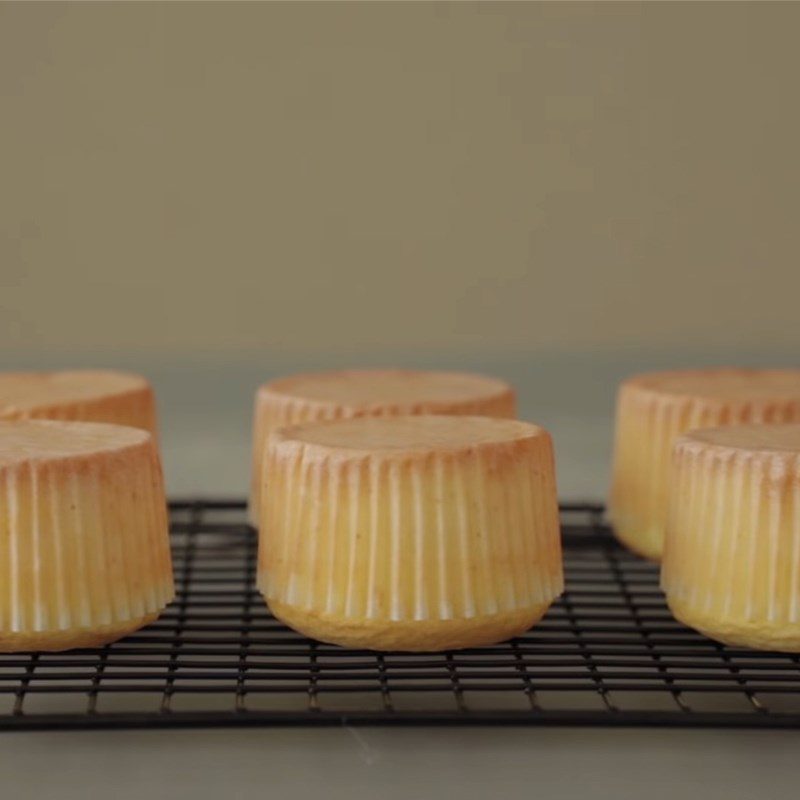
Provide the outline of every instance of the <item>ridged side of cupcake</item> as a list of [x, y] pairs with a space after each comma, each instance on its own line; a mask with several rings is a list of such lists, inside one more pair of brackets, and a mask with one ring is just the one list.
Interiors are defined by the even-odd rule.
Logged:
[[521, 423], [505, 423], [518, 426], [513, 437], [473, 445], [363, 450], [328, 447], [297, 440], [297, 427], [274, 434], [267, 457], [267, 500], [262, 511], [262, 531], [259, 553], [259, 586], [276, 615], [303, 631], [329, 641], [386, 649], [441, 649], [498, 640], [522, 631], [538, 620], [563, 587], [559, 531], [551, 440], [543, 430]]
[[100, 424], [48, 422], [0, 423], [0, 547], [0, 650], [55, 649], [97, 645], [117, 638], [153, 620], [174, 596], [163, 480], [152, 436], [144, 431]]
[[785, 370], [708, 370], [649, 374], [634, 377], [623, 383], [618, 393], [616, 417], [613, 474], [609, 503], [609, 515], [618, 538], [628, 547], [644, 557], [657, 560], [661, 558], [667, 514], [672, 448], [675, 440], [682, 434], [693, 429], [749, 423], [775, 423], [800, 421], [800, 371]]
[[[458, 373], [393, 370], [348, 370], [337, 372], [297, 375], [275, 380], [261, 386], [256, 394], [253, 421], [253, 448], [249, 512], [252, 524], [258, 525], [258, 511], [262, 489], [264, 452], [269, 434], [285, 426], [311, 422], [373, 416], [421, 415], [426, 414], [484, 416], [513, 419], [516, 415], [516, 396], [512, 387], [500, 380], [483, 376]], [[441, 391], [449, 382], [457, 384], [451, 392]]]
[[[782, 426], [750, 426], [694, 432], [680, 439], [674, 451], [674, 470], [661, 583], [673, 612], [679, 620], [727, 644], [800, 652], [800, 425]], [[782, 448], [771, 449], [770, 437]]]

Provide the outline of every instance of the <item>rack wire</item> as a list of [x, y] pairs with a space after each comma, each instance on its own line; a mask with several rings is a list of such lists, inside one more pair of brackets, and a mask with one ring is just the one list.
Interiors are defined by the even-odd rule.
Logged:
[[800, 660], [797, 656], [724, 647], [683, 626], [670, 616], [658, 587], [657, 568], [619, 547], [604, 524], [601, 505], [573, 504], [561, 506], [567, 589], [540, 624], [522, 636], [500, 645], [436, 654], [377, 653], [316, 643], [288, 629], [270, 615], [255, 588], [256, 536], [246, 521], [243, 501], [197, 500], [171, 503], [171, 530], [178, 597], [157, 622], [123, 640], [102, 648], [68, 652], [0, 655], [0, 729], [27, 729], [266, 725], [467, 724], [800, 727]]

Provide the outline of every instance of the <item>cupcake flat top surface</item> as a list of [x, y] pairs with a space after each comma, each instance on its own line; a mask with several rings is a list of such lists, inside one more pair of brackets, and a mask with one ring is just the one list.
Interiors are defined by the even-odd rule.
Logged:
[[542, 429], [535, 425], [515, 420], [460, 416], [423, 416], [401, 417], [366, 417], [333, 422], [312, 423], [285, 428], [277, 436], [282, 440], [320, 446], [327, 448], [364, 451], [445, 450], [507, 442], [546, 435]]
[[423, 404], [450, 404], [487, 398], [511, 391], [511, 387], [502, 380], [475, 374], [451, 372], [398, 370], [348, 370], [342, 371], [302, 374], [274, 380], [264, 385], [262, 391], [302, 400], [314, 401], [348, 407], [389, 406]]
[[0, 417], [29, 409], [104, 397], [111, 396], [146, 387], [148, 383], [143, 377], [133, 374], [108, 370], [75, 370], [73, 371], [41, 372], [18, 372], [0, 373]]
[[657, 393], [672, 395], [711, 398], [725, 400], [800, 399], [800, 369], [744, 369], [722, 368], [716, 369], [656, 372], [632, 376], [624, 384], [651, 390]]
[[143, 443], [151, 437], [145, 430], [99, 423], [36, 420], [32, 421], [0, 421], [0, 466], [18, 463], [32, 459], [65, 458], [105, 451], [117, 450]]
[[768, 451], [800, 454], [800, 424], [754, 424], [694, 430], [680, 438], [683, 443], [700, 443], [713, 446], [759, 452]]

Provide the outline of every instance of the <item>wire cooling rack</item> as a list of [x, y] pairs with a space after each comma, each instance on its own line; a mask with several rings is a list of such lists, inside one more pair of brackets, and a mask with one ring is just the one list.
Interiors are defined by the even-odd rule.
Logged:
[[350, 650], [314, 642], [286, 628], [269, 614], [255, 588], [256, 537], [246, 523], [244, 502], [202, 500], [171, 503], [171, 528], [178, 597], [156, 624], [105, 648], [64, 653], [0, 655], [0, 729], [265, 725], [400, 724], [479, 724], [800, 727], [800, 658], [793, 656], [724, 647], [680, 625], [670, 616], [658, 588], [657, 568], [620, 548], [602, 522], [602, 506], [586, 504], [562, 505], [567, 590], [539, 625], [523, 636], [496, 646], [437, 654], [403, 654]]

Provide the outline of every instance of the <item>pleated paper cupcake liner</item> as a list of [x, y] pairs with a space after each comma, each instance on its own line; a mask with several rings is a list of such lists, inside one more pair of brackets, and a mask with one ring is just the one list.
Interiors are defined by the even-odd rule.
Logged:
[[[271, 432], [289, 425], [330, 420], [347, 419], [362, 416], [385, 416], [435, 414], [469, 415], [505, 418], [514, 418], [516, 414], [516, 400], [513, 390], [498, 381], [494, 393], [448, 401], [411, 401], [383, 402], [370, 405], [310, 399], [282, 391], [283, 380], [261, 386], [256, 395], [253, 428], [253, 449], [249, 514], [251, 523], [257, 527], [263, 480], [263, 465], [267, 440]], [[366, 379], [371, 374], [381, 377], [382, 370], [363, 373]]]
[[90, 457], [47, 460], [42, 458], [0, 467], [0, 493], [3, 508], [0, 517], [0, 631], [7, 634], [59, 632], [112, 626], [159, 613], [173, 597], [174, 591], [167, 529], [166, 508], [158, 461], [151, 440], [140, 446]]
[[690, 430], [743, 423], [791, 422], [800, 420], [800, 402], [759, 400], [748, 402], [662, 394], [633, 385], [623, 385], [618, 396], [612, 487], [609, 502], [609, 515], [618, 538], [633, 551], [652, 559], [661, 559], [667, 515], [672, 447], [677, 437]]
[[473, 619], [546, 606], [564, 590], [554, 476], [533, 470], [531, 460], [475, 450], [470, 455], [433, 453], [410, 459], [365, 455], [355, 457], [321, 456], [302, 446], [271, 448], [267, 466], [267, 501], [263, 510], [258, 580], [267, 601], [344, 620], [368, 622], [439, 621]]
[[715, 629], [730, 640], [739, 631], [769, 637], [770, 629], [777, 637], [786, 636], [787, 627], [794, 627], [800, 642], [800, 471], [795, 458], [784, 453], [759, 453], [712, 447], [686, 438], [676, 446], [666, 549], [662, 569], [662, 585], [669, 601], [683, 621], [714, 633]]

